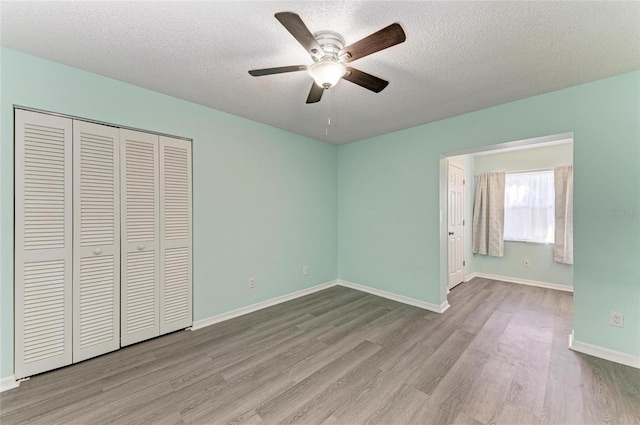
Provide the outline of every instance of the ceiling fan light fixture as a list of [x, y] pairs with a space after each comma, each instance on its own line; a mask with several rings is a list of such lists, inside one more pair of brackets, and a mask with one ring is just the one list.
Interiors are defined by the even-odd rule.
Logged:
[[346, 67], [340, 63], [330, 59], [328, 60], [323, 60], [313, 63], [308, 69], [308, 73], [314, 80], [317, 85], [326, 89], [335, 86], [346, 73]]

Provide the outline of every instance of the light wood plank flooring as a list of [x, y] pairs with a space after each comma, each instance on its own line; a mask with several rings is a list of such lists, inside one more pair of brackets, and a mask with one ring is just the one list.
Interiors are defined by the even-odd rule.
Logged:
[[85, 424], [265, 424], [288, 423], [337, 425], [358, 424], [640, 424], [640, 370], [572, 352], [566, 347], [572, 326], [572, 295], [568, 293], [476, 278], [455, 288], [449, 296], [451, 309], [440, 315], [339, 286], [194, 332], [181, 331], [35, 377], [15, 389], [0, 394], [0, 423]]

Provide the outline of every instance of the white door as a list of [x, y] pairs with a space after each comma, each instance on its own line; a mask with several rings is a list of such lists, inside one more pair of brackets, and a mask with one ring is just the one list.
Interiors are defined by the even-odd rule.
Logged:
[[160, 333], [162, 334], [191, 326], [192, 322], [191, 224], [191, 142], [160, 136], [160, 304]]
[[73, 361], [76, 362], [118, 349], [120, 345], [120, 214], [119, 129], [112, 127], [74, 120], [74, 153], [74, 187], [73, 296]]
[[448, 250], [449, 290], [464, 281], [464, 178], [464, 170], [450, 163], [448, 165]]
[[159, 335], [159, 243], [160, 239], [159, 224], [159, 169], [158, 136], [146, 133], [120, 129], [121, 177], [121, 345], [124, 346]]
[[70, 364], [72, 360], [72, 119], [18, 110], [15, 113], [15, 376], [21, 378]]

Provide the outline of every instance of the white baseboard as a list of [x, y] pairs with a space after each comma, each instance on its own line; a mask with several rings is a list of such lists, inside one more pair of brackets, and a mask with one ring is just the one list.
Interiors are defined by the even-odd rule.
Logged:
[[488, 279], [496, 280], [513, 283], [539, 287], [570, 292], [573, 292], [573, 287], [571, 286], [557, 284], [553, 283], [524, 279], [510, 277], [476, 272], [469, 275], [469, 281], [471, 278], [478, 277]]
[[583, 342], [575, 340], [573, 330], [569, 336], [569, 348], [575, 351], [617, 363], [640, 369], [640, 357], [633, 356], [628, 354]]
[[402, 303], [418, 307], [427, 310], [442, 313], [450, 307], [448, 300], [439, 305], [429, 303], [404, 296], [346, 281], [340, 280], [328, 282], [305, 289], [240, 308], [203, 319], [194, 321], [191, 330], [195, 331], [211, 325], [235, 318], [244, 315], [291, 300], [338, 285], [365, 292]]
[[465, 282], [467, 282], [476, 277], [477, 277], [477, 274], [474, 272], [465, 276], [464, 281]]
[[3, 378], [0, 379], [0, 392], [3, 392], [11, 389], [16, 388], [20, 385], [20, 381], [17, 381], [15, 375], [11, 375], [11, 376]]
[[410, 305], [438, 313], [442, 313], [450, 307], [448, 301], [444, 301], [441, 305], [438, 305], [400, 295], [374, 288], [342, 280], [338, 280], [338, 285], [361, 291], [402, 303]]
[[284, 295], [243, 307], [193, 322], [191, 329], [193, 331], [221, 322], [257, 311], [269, 307], [288, 301], [319, 291], [329, 288], [333, 286], [337, 285], [337, 281], [331, 281], [322, 284]]
[[314, 293], [338, 285], [375, 295], [395, 301], [421, 308], [438, 313], [443, 313], [450, 307], [448, 300], [439, 305], [422, 301], [374, 288], [343, 280], [334, 280], [299, 291], [273, 298], [223, 313], [203, 319], [194, 321], [191, 330], [194, 331], [240, 316], [269, 307]]

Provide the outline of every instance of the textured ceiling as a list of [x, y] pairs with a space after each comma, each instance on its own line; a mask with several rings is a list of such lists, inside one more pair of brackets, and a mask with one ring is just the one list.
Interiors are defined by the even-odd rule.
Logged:
[[[640, 69], [640, 3], [636, 2], [355, 2], [291, 2], [275, 1], [253, 2], [1, 2], [1, 42], [4, 46], [325, 141], [340, 144], [426, 123], [522, 98]], [[387, 88], [378, 95], [344, 80], [324, 95], [320, 104], [304, 104], [312, 82], [306, 71], [255, 78], [246, 73], [250, 69], [312, 63], [308, 54], [273, 16], [278, 11], [293, 11], [299, 14], [311, 31], [332, 30], [341, 33], [348, 45], [393, 22], [400, 22], [407, 35], [407, 42], [351, 63], [355, 68], [391, 81]], [[332, 120], [325, 136], [327, 112]]]

